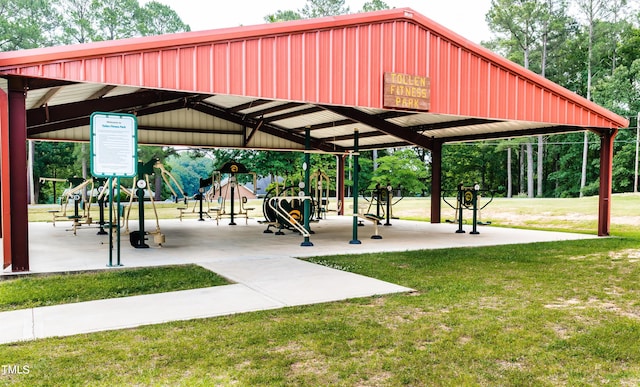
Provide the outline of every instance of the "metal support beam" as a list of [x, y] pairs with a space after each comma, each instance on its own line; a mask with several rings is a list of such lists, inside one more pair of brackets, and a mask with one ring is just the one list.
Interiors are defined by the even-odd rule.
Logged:
[[431, 149], [432, 169], [431, 192], [431, 223], [441, 223], [441, 195], [442, 189], [441, 185], [442, 167], [442, 147], [443, 143], [440, 141], [433, 141], [433, 148]]
[[[304, 194], [307, 198], [304, 200], [303, 223], [307, 233], [311, 233], [310, 226], [309, 222], [311, 214], [311, 206], [310, 199], [307, 199], [311, 196], [310, 177], [310, 172], [311, 168], [310, 161], [310, 156], [309, 152], [305, 152], [304, 157], [304, 162], [303, 166], [304, 174]], [[309, 128], [307, 128], [305, 132], [305, 150], [311, 150], [310, 141], [311, 137]], [[308, 235], [306, 235], [301, 245], [302, 246], [313, 246], [313, 244], [310, 240]], [[316, 204], [320, 206], [320, 203]]]
[[361, 242], [358, 238], [358, 234], [357, 230], [358, 226], [358, 203], [359, 189], [358, 185], [359, 181], [359, 174], [360, 170], [359, 165], [359, 155], [358, 151], [359, 141], [359, 132], [356, 127], [354, 130], [354, 150], [353, 181], [353, 188], [352, 192], [353, 202], [353, 212], [352, 239], [348, 244], [361, 244]]
[[322, 106], [327, 110], [372, 127], [385, 133], [403, 140], [413, 145], [419, 146], [427, 149], [431, 149], [433, 140], [417, 132], [407, 128], [399, 126], [378, 117], [370, 115], [360, 110], [354, 108], [341, 106], [325, 105], [327, 106]]
[[[3, 249], [6, 265], [7, 257], [9, 257], [13, 272], [20, 272], [29, 271], [28, 215], [27, 191], [26, 112], [26, 85], [21, 78], [10, 78], [8, 86], [8, 103], [0, 103], [0, 114], [4, 115], [8, 114], [8, 123], [3, 117], [2, 122], [1, 152], [2, 164], [1, 184], [2, 190], [1, 205], [2, 203]], [[8, 106], [8, 111], [4, 106]]]
[[336, 186], [337, 190], [338, 210], [338, 215], [344, 215], [345, 199], [345, 176], [346, 172], [345, 167], [345, 158], [348, 156], [343, 154], [344, 155], [336, 155], [337, 169], [337, 181]]
[[[305, 144], [305, 136], [286, 129], [281, 128], [274, 124], [262, 121], [262, 116], [258, 115], [259, 118], [254, 119], [247, 115], [243, 115], [210, 103], [200, 102], [193, 106], [193, 109], [205, 114], [217, 117], [221, 119], [245, 126], [252, 127], [258, 127], [259, 122], [263, 122], [259, 126], [260, 131], [301, 145]], [[321, 141], [312, 139], [311, 144], [311, 148], [327, 152], [344, 152], [344, 149], [325, 143]], [[238, 132], [239, 136], [243, 133]], [[296, 107], [301, 104], [295, 104]], [[242, 141], [244, 142], [244, 137]]]
[[599, 199], [598, 226], [598, 236], [608, 236], [610, 232], [610, 216], [611, 208], [612, 186], [612, 174], [613, 148], [614, 140], [617, 133], [617, 128], [610, 130], [604, 130], [600, 132], [601, 147], [600, 152], [600, 176]]

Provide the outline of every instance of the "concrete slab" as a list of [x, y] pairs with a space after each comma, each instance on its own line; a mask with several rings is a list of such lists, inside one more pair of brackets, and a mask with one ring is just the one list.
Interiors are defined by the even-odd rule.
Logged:
[[[308, 247], [299, 246], [304, 239], [296, 233], [286, 231], [286, 235], [264, 234], [265, 226], [250, 218], [248, 226], [242, 222], [230, 227], [223, 219], [218, 227], [213, 220], [200, 222], [195, 219], [186, 219], [181, 222], [176, 219], [161, 220], [160, 224], [167, 241], [161, 247], [153, 243], [153, 237], [149, 241], [150, 249], [136, 249], [130, 246], [127, 235], [123, 234], [121, 240], [121, 262], [127, 267], [133, 267], [260, 259], [282, 257], [305, 257], [338, 254], [350, 254], [458, 247], [475, 247], [493, 245], [593, 238], [598, 238], [592, 235], [513, 229], [486, 226], [479, 228], [480, 235], [470, 235], [471, 227], [465, 226], [466, 234], [455, 234], [457, 226], [452, 224], [435, 224], [403, 220], [393, 220], [391, 227], [380, 226], [381, 240], [369, 239], [373, 232], [373, 226], [367, 222], [365, 227], [358, 227], [359, 246], [348, 244], [352, 237], [352, 218], [348, 216], [330, 216], [326, 220], [310, 225], [315, 232], [310, 238], [314, 246]], [[30, 236], [30, 256], [31, 272], [36, 273], [107, 269], [109, 256], [107, 236], [96, 235], [97, 229], [84, 226], [78, 230], [77, 235], [64, 230], [70, 226], [58, 221], [56, 228], [49, 223], [33, 223], [29, 224]], [[144, 227], [148, 230], [155, 230], [155, 223], [148, 221]], [[137, 230], [137, 224], [131, 224], [131, 230]], [[116, 263], [116, 255], [114, 251], [112, 263]], [[11, 275], [6, 269], [1, 275]]]
[[[370, 239], [374, 229], [371, 223], [357, 229], [361, 244], [348, 244], [352, 239], [352, 217], [334, 216], [311, 225], [315, 233], [311, 237], [312, 247], [301, 246], [302, 236], [289, 231], [283, 236], [262, 233], [267, 228], [251, 218], [246, 226], [243, 221], [231, 227], [224, 220], [217, 225], [211, 220], [200, 222], [195, 219], [175, 220], [161, 220], [161, 226], [167, 242], [161, 246], [155, 245], [151, 236], [148, 249], [135, 249], [128, 244], [128, 235], [122, 234], [120, 260], [124, 267], [140, 267], [194, 263], [209, 269], [235, 282], [227, 286], [86, 302], [0, 313], [0, 343], [133, 327], [143, 325], [308, 304], [411, 291], [405, 287], [295, 259], [297, 257], [401, 251], [455, 247], [478, 247], [492, 245], [595, 238], [595, 235], [576, 234], [482, 227], [479, 235], [469, 235], [470, 227], [465, 227], [467, 234], [456, 234], [457, 225], [393, 220], [391, 227], [380, 226], [381, 241]], [[59, 222], [56, 227], [46, 223], [30, 223], [30, 255], [31, 273], [73, 272], [87, 270], [114, 270], [106, 266], [109, 261], [108, 237], [96, 235], [97, 229], [82, 226], [75, 235], [65, 230], [70, 226]], [[155, 230], [155, 224], [147, 221], [146, 230]], [[12, 272], [5, 270], [0, 276], [12, 276]], [[112, 264], [117, 262], [117, 253], [113, 251]]]

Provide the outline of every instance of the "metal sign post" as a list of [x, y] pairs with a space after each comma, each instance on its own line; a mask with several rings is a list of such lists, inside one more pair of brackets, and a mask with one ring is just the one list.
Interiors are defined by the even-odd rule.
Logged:
[[91, 170], [94, 177], [109, 178], [109, 240], [109, 267], [113, 266], [112, 252], [113, 248], [113, 178], [116, 178], [117, 216], [116, 235], [117, 261], [116, 266], [122, 266], [120, 256], [120, 177], [135, 177], [137, 173], [138, 162], [137, 157], [137, 119], [134, 115], [126, 114], [96, 112], [91, 115], [90, 124], [91, 133], [90, 137], [91, 151]]

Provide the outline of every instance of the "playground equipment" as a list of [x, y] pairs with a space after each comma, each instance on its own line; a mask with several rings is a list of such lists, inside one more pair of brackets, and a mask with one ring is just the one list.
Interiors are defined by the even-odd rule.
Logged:
[[[189, 214], [188, 209], [188, 202], [185, 197], [185, 206], [177, 207], [179, 213], [178, 217], [181, 221], [188, 215], [196, 215], [196, 208], [199, 207], [197, 215], [199, 216], [199, 221], [205, 221], [204, 216], [211, 218], [210, 212], [217, 212], [220, 208], [211, 208], [210, 204], [214, 199], [216, 195], [216, 192], [219, 188], [220, 175], [218, 171], [214, 171], [211, 177], [205, 179], [201, 178], [199, 180], [199, 188], [197, 193], [190, 198], [194, 200], [194, 204]], [[204, 206], [206, 202], [207, 209], [205, 211]]]
[[311, 203], [308, 221], [312, 221], [313, 214], [316, 213], [316, 208], [317, 204], [314, 197], [308, 197], [299, 194], [300, 186], [288, 186], [280, 191], [277, 185], [268, 191], [263, 200], [263, 213], [267, 227], [263, 233], [272, 233], [271, 227], [278, 228], [276, 235], [284, 235], [283, 229], [291, 229], [300, 232], [304, 236], [306, 232], [302, 232], [298, 229], [304, 222], [303, 216], [304, 212], [304, 199], [310, 199]]
[[[109, 179], [99, 178], [94, 177], [87, 179], [74, 177], [69, 179], [51, 178], [40, 178], [41, 182], [51, 181], [55, 183], [60, 182], [68, 183], [69, 187], [64, 190], [59, 200], [61, 208], [48, 211], [52, 216], [52, 221], [54, 228], [56, 225], [56, 221], [65, 220], [72, 220], [72, 227], [66, 231], [73, 231], [74, 235], [77, 235], [77, 230], [83, 225], [90, 225], [94, 223], [94, 219], [91, 216], [91, 208], [92, 204], [97, 203], [99, 207], [98, 235], [104, 235], [108, 233], [103, 229], [106, 225], [104, 214], [105, 204], [108, 199], [108, 189], [105, 189]], [[120, 191], [126, 195], [131, 195], [131, 191], [122, 186]], [[73, 204], [73, 214], [68, 216], [69, 204]], [[86, 197], [84, 194], [86, 189]]]
[[[200, 178], [199, 184], [199, 188], [198, 192], [193, 197], [195, 200], [193, 208], [191, 213], [195, 215], [196, 207], [199, 203], [199, 209], [198, 213], [199, 217], [198, 221], [204, 221], [204, 216], [211, 218], [209, 212], [213, 211], [210, 206], [211, 198], [213, 196], [217, 186], [217, 180], [214, 184], [214, 179], [213, 176], [206, 179]], [[188, 207], [186, 206], [184, 207], [178, 207], [180, 222], [185, 217]], [[205, 201], [207, 205], [207, 209], [205, 212], [203, 204]], [[205, 191], [207, 187], [210, 187], [209, 191]]]
[[330, 180], [328, 175], [320, 170], [318, 170], [310, 175], [310, 179], [311, 183], [313, 200], [315, 201], [315, 214], [316, 220], [326, 219], [326, 215], [329, 210]]
[[[92, 224], [91, 211], [91, 205], [96, 194], [94, 187], [94, 179], [86, 179], [75, 177], [67, 179], [49, 178], [40, 178], [40, 182], [52, 181], [55, 185], [56, 182], [64, 182], [70, 185], [65, 189], [59, 199], [61, 208], [48, 211], [52, 216], [52, 223], [55, 228], [56, 222], [63, 219], [72, 221], [72, 226], [69, 230], [74, 232], [74, 235], [77, 235], [77, 229], [83, 224]], [[68, 216], [67, 212], [69, 203], [73, 205], [73, 214]], [[84, 190], [88, 190], [89, 195], [88, 199], [84, 194]]]
[[[396, 190], [398, 198], [394, 200], [394, 188], [389, 184], [384, 187], [377, 183], [374, 189], [371, 189], [369, 195], [367, 195], [367, 190], [362, 190], [361, 195], [368, 203], [368, 208], [363, 212], [373, 215], [378, 218], [380, 218], [380, 221], [385, 220], [384, 226], [392, 226], [390, 221], [393, 217], [393, 206], [400, 202], [403, 198], [400, 193], [401, 191], [399, 188]], [[375, 205], [375, 212], [371, 210]]]
[[308, 232], [304, 227], [304, 202], [307, 198], [310, 203], [308, 222], [317, 222], [325, 218], [329, 211], [330, 197], [330, 179], [328, 175], [321, 170], [317, 170], [309, 175], [310, 185], [310, 196], [305, 196], [304, 192], [304, 183], [302, 182], [297, 185], [289, 185], [281, 189], [277, 182], [266, 194], [264, 198], [262, 208], [265, 221], [260, 223], [266, 223], [267, 227], [263, 233], [273, 233], [271, 227], [278, 228], [276, 235], [284, 235], [283, 230], [287, 229], [296, 231], [305, 237], [314, 232], [310, 230]]
[[[156, 169], [160, 171], [160, 175], [164, 182], [166, 186], [170, 191], [176, 204], [179, 200], [184, 202], [185, 206], [187, 204], [188, 198], [186, 193], [173, 175], [168, 171], [166, 169], [159, 159], [156, 158], [152, 169]], [[178, 190], [179, 194], [175, 191]], [[179, 198], [181, 194], [182, 198]]]
[[[469, 233], [475, 235], [479, 234], [477, 227], [478, 224], [490, 224], [489, 222], [485, 223], [478, 223], [479, 215], [480, 211], [490, 204], [494, 197], [494, 191], [488, 190], [480, 190], [479, 184], [475, 182], [474, 186], [468, 187], [461, 183], [457, 186], [456, 199], [456, 205], [454, 206], [446, 200], [447, 193], [450, 197], [452, 192], [451, 190], [442, 192], [442, 198], [445, 203], [455, 210], [457, 217], [458, 229], [454, 232], [459, 233], [465, 233], [462, 227], [463, 221], [463, 210], [467, 209], [472, 211], [472, 231]], [[481, 206], [478, 204], [481, 196], [481, 192], [486, 192], [490, 194], [490, 198], [487, 203]]]
[[303, 218], [304, 214], [304, 209], [302, 208], [305, 200], [311, 199], [310, 197], [302, 195], [303, 196], [279, 196], [273, 197], [267, 202], [269, 207], [276, 217], [277, 223], [281, 226], [276, 235], [283, 235], [282, 228], [285, 226], [296, 231], [304, 237], [307, 238], [312, 234], [304, 226]]
[[[161, 233], [156, 206], [155, 205], [154, 196], [150, 188], [149, 179], [149, 175], [154, 174], [154, 168], [157, 168], [166, 173], [169, 173], [163, 168], [158, 168], [161, 163], [155, 158], [146, 163], [139, 161], [138, 164], [137, 177], [131, 190], [134, 194], [130, 195], [130, 199], [125, 218], [125, 233], [129, 233], [130, 241], [131, 245], [136, 248], [150, 248], [145, 242], [147, 240], [146, 235], [152, 234], [154, 237], [154, 242], [161, 246], [165, 241], [165, 235]], [[156, 228], [154, 232], [149, 232], [145, 231], [145, 213], [144, 211], [145, 191], [147, 191], [154, 212], [156, 224]], [[128, 223], [131, 208], [134, 200], [134, 196], [138, 198], [139, 224], [138, 231], [129, 231]]]
[[[41, 183], [50, 181], [54, 183], [59, 182], [68, 183], [69, 185], [63, 192], [59, 200], [60, 208], [48, 211], [52, 216], [52, 222], [55, 228], [57, 220], [72, 220], [74, 225], [74, 229], [80, 225], [83, 220], [87, 224], [91, 223], [90, 210], [90, 202], [85, 205], [83, 192], [86, 187], [91, 186], [91, 192], [93, 189], [93, 179], [86, 180], [82, 178], [74, 177], [69, 179], [53, 178], [39, 178]], [[67, 212], [69, 203], [73, 205], [73, 215], [68, 215]], [[80, 214], [80, 206], [82, 205], [83, 214]]]
[[[238, 185], [237, 174], [249, 174], [253, 176], [253, 185], [255, 188], [257, 179], [256, 174], [248, 170], [243, 164], [233, 161], [229, 161], [220, 168], [214, 176], [221, 177], [223, 173], [230, 175], [225, 185], [219, 180], [219, 188], [217, 197], [218, 207], [214, 209], [216, 216], [216, 221], [219, 225], [219, 220], [223, 217], [229, 217], [230, 221], [229, 225], [236, 225], [235, 218], [239, 216], [245, 218], [245, 223], [248, 223], [249, 212], [255, 209], [246, 207], [247, 199], [242, 193]], [[226, 206], [228, 198], [230, 202], [230, 207], [228, 212]], [[216, 184], [212, 184], [215, 193]], [[236, 208], [236, 194], [238, 201], [238, 205]]]

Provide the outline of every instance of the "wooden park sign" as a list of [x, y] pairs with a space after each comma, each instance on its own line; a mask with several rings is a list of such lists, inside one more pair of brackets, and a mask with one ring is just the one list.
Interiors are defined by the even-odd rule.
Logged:
[[385, 72], [383, 80], [383, 107], [388, 108], [395, 108], [428, 111], [430, 110], [430, 78], [421, 76], [408, 74], [389, 72]]

